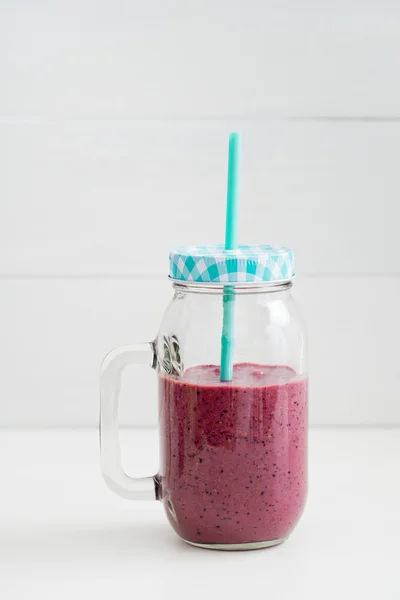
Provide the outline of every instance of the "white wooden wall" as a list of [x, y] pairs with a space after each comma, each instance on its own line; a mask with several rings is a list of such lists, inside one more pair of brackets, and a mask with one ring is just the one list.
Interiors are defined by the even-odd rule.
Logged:
[[[180, 244], [217, 242], [223, 240], [228, 132], [241, 130], [244, 144], [240, 238], [244, 242], [284, 243], [295, 248], [298, 276], [294, 290], [306, 318], [310, 335], [311, 421], [316, 424], [400, 424], [400, 263], [399, 259], [400, 185], [400, 5], [393, 0], [313, 0], [278, 2], [270, 0], [131, 0], [111, 2], [104, 0], [7, 0], [0, 4], [0, 374], [0, 425], [96, 425], [99, 363], [107, 350], [115, 345], [152, 338], [171, 292], [167, 277], [169, 247]], [[128, 371], [123, 392], [123, 422], [146, 424], [156, 423], [155, 375]]]

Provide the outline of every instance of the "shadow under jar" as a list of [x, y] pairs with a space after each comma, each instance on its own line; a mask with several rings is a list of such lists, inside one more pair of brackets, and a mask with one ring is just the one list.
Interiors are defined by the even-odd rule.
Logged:
[[[171, 526], [184, 541], [203, 547], [228, 550], [262, 548], [280, 543], [291, 533], [302, 513], [307, 496], [307, 460], [308, 394], [305, 335], [292, 298], [293, 255], [289, 248], [262, 246], [254, 250], [249, 246], [239, 248], [239, 256], [228, 258], [216, 247], [198, 252], [203, 261], [205, 254], [219, 266], [213, 281], [189, 280], [190, 270], [178, 269], [177, 265], [199, 263], [194, 248], [177, 250], [171, 253], [171, 276], [173, 280], [174, 296], [164, 316], [156, 340], [144, 348], [148, 361], [158, 371], [161, 457], [159, 473], [152, 479], [134, 480], [119, 472], [119, 480], [106, 452], [102, 469], [112, 489], [130, 497], [157, 497], [163, 504]], [[220, 381], [221, 341], [223, 306], [232, 301], [234, 350], [233, 375], [230, 381]], [[114, 433], [110, 431], [109, 439], [115, 439]], [[109, 423], [103, 414], [106, 430]], [[228, 260], [237, 261], [227, 265]]]

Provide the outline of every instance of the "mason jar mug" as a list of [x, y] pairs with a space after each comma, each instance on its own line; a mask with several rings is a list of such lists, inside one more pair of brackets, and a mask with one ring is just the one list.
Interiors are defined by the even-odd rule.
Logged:
[[[111, 489], [125, 497], [135, 499], [155, 499], [162, 502], [169, 522], [177, 534], [188, 543], [207, 548], [232, 550], [268, 547], [285, 541], [301, 516], [307, 496], [307, 462], [308, 390], [305, 333], [291, 294], [294, 273], [292, 252], [288, 247], [257, 246], [240, 246], [237, 251], [227, 252], [220, 246], [179, 248], [170, 253], [170, 276], [173, 288], [173, 297], [164, 315], [156, 339], [148, 343], [124, 346], [111, 351], [103, 361], [101, 379], [101, 461], [104, 478]], [[121, 467], [117, 418], [119, 382], [124, 367], [132, 363], [148, 365], [156, 371], [158, 379], [160, 450], [161, 462], [158, 473], [152, 477], [135, 479], [128, 476]], [[231, 363], [228, 378], [221, 367], [227, 355], [223, 345], [228, 343]]]

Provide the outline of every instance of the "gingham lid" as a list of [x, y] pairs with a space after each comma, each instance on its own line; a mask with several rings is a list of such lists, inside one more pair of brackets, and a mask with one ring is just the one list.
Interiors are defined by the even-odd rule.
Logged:
[[289, 248], [282, 246], [258, 245], [239, 245], [238, 250], [226, 251], [223, 245], [215, 245], [213, 246], [191, 246], [174, 249], [170, 253], [170, 277], [175, 280], [203, 283], [255, 283], [285, 281], [294, 278], [294, 264], [293, 251]]

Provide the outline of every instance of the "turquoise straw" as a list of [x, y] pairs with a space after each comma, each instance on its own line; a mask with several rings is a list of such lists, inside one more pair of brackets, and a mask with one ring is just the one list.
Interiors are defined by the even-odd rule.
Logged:
[[[226, 221], [225, 250], [227, 251], [236, 250], [238, 245], [238, 214], [239, 192], [239, 170], [241, 150], [241, 137], [239, 133], [231, 133], [229, 139], [228, 181], [227, 194]], [[223, 323], [221, 341], [221, 358], [220, 377], [221, 381], [232, 381], [233, 367], [234, 341], [234, 315], [235, 301], [234, 290], [232, 286], [225, 286], [223, 297]]]

